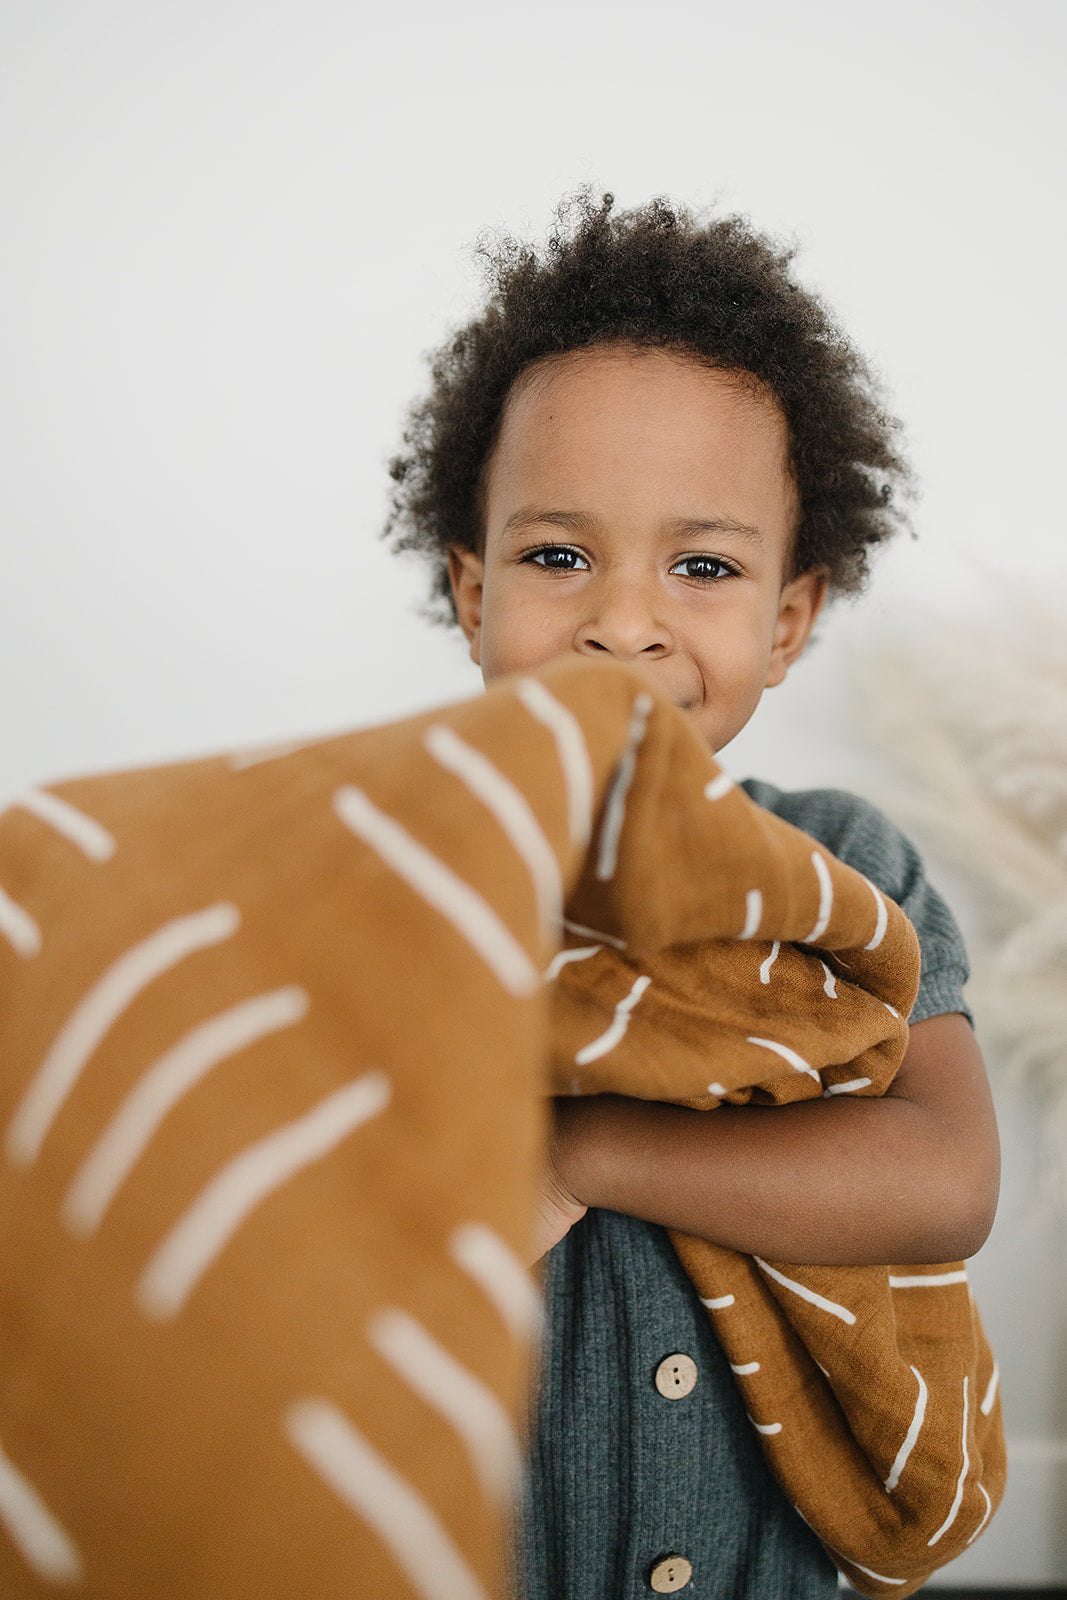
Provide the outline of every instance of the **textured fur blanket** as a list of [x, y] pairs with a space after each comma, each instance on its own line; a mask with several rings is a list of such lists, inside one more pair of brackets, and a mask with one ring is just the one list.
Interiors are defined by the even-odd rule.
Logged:
[[[0, 1589], [13, 1600], [64, 1593], [99, 1600], [322, 1600], [390, 1594], [429, 1600], [479, 1600], [505, 1592], [507, 1528], [539, 1294], [521, 1265], [538, 1191], [546, 1093], [607, 1092], [714, 1107], [720, 1100], [884, 1091], [902, 1057], [918, 969], [913, 930], [876, 888], [729, 784], [678, 711], [616, 665], [561, 663], [443, 712], [290, 750], [72, 781], [24, 796], [0, 818]], [[1003, 1490], [1004, 1457], [995, 1371], [960, 1264], [900, 1268], [786, 1268], [677, 1236], [677, 1250], [713, 1318], [776, 1476], [859, 1589], [904, 1596], [976, 1536]]]

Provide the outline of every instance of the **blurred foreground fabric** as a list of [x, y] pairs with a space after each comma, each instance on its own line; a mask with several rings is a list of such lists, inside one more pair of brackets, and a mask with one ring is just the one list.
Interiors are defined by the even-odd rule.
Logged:
[[[517, 1441], [540, 1313], [535, 1279], [522, 1268], [538, 1187], [546, 1094], [612, 1092], [695, 1105], [885, 1091], [902, 1057], [919, 958], [907, 919], [866, 880], [750, 800], [721, 773], [680, 712], [619, 665], [568, 661], [498, 685], [476, 702], [291, 749], [69, 781], [25, 796], [0, 817], [0, 1593], [29, 1600], [59, 1592], [101, 1600], [262, 1600], [396, 1594], [431, 1600], [477, 1600], [506, 1593], [507, 1524], [521, 1467]], [[905, 1596], [975, 1537], [1003, 1492], [1004, 1458], [996, 1375], [960, 1263], [900, 1268], [784, 1268], [676, 1235], [676, 1250], [712, 1315], [773, 1471], [858, 1589]]]

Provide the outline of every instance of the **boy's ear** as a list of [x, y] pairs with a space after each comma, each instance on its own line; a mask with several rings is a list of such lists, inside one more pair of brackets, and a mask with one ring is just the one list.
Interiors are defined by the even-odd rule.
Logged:
[[474, 551], [451, 545], [448, 552], [449, 575], [459, 621], [470, 646], [470, 656], [475, 665], [480, 665], [480, 645], [484, 572], [484, 562]]
[[800, 574], [786, 583], [781, 594], [766, 685], [770, 688], [783, 682], [791, 666], [801, 653], [808, 640], [827, 594], [827, 573], [820, 568]]

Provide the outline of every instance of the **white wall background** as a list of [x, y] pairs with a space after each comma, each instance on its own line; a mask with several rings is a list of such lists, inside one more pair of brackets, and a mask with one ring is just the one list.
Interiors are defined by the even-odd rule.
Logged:
[[[802, 274], [826, 294], [886, 376], [924, 478], [920, 538], [884, 558], [873, 597], [827, 621], [820, 645], [735, 745], [729, 764], [789, 783], [876, 781], [847, 704], [846, 647], [923, 608], [951, 617], [992, 602], [1006, 577], [1067, 598], [1067, 552], [1062, 505], [1065, 235], [1062, 199], [1066, 9], [1061, 0], [767, 1], [750, 9], [716, 0], [566, 0], [376, 4], [310, 0], [7, 0], [0, 11], [0, 682], [0, 794], [36, 779], [378, 720], [477, 688], [459, 642], [426, 629], [413, 610], [420, 580], [379, 548], [389, 458], [428, 350], [477, 303], [479, 278], [468, 246], [485, 225], [542, 233], [559, 196], [587, 179], [631, 205], [657, 193], [738, 210], [803, 242]], [[1067, 1580], [1067, 1310], [1060, 1226], [1033, 1196], [1033, 1107], [998, 1081], [1008, 1156], [1002, 1224], [973, 1271], [1001, 1361], [1015, 1476], [1002, 1517], [947, 1578], [1005, 1583]]]

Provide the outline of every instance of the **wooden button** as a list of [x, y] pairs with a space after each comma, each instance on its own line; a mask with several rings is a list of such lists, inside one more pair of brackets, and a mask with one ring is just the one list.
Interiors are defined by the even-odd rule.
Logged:
[[698, 1369], [691, 1357], [683, 1353], [675, 1353], [664, 1359], [656, 1370], [655, 1385], [660, 1394], [669, 1399], [681, 1398], [689, 1394], [697, 1383]]
[[685, 1557], [678, 1555], [669, 1555], [658, 1561], [652, 1569], [649, 1580], [652, 1590], [657, 1593], [669, 1593], [678, 1591], [688, 1585], [692, 1576], [692, 1565]]

